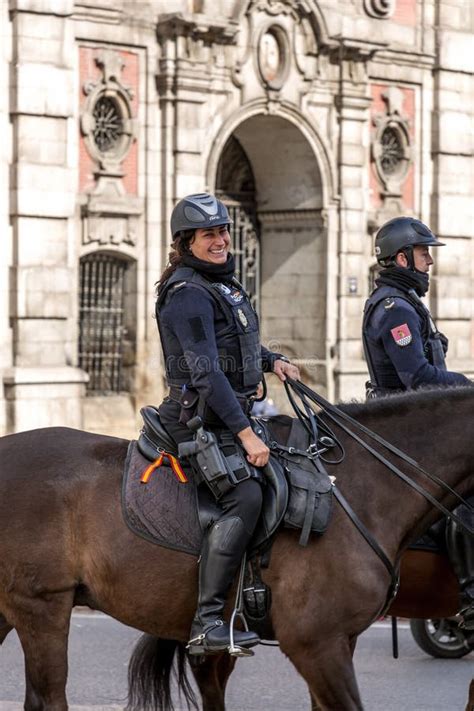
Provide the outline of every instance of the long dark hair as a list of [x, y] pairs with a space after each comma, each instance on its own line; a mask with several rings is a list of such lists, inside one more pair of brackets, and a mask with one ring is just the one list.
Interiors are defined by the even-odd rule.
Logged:
[[195, 234], [195, 229], [180, 231], [174, 239], [172, 243], [171, 250], [168, 255], [168, 262], [157, 284], [157, 292], [159, 292], [164, 283], [165, 283], [182, 262], [182, 257], [190, 252], [189, 245]]

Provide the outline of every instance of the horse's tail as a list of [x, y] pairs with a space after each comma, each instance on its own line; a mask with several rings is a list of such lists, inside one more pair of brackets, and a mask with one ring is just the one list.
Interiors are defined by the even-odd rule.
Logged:
[[141, 636], [133, 651], [128, 668], [128, 704], [125, 711], [173, 711], [174, 707], [171, 696], [171, 679], [176, 679], [178, 691], [185, 699], [188, 707], [197, 709], [198, 705], [195, 693], [187, 676], [185, 645], [179, 641], [157, 638], [146, 634]]

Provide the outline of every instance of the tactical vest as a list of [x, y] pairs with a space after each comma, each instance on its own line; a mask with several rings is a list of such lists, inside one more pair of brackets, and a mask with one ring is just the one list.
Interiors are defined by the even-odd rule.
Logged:
[[204, 290], [211, 295], [224, 317], [225, 323], [215, 334], [220, 366], [235, 391], [242, 393], [253, 393], [262, 379], [261, 349], [258, 318], [247, 295], [235, 277], [230, 284], [209, 281], [198, 272], [189, 267], [178, 267], [170, 277], [160, 291], [156, 307], [157, 321], [166, 364], [167, 381], [170, 386], [190, 385], [190, 372], [181, 353], [172, 353], [164, 335], [160, 322], [160, 310], [173, 297], [174, 293], [190, 284]]
[[406, 292], [389, 285], [383, 285], [374, 290], [366, 302], [364, 310], [362, 333], [363, 346], [372, 385], [383, 390], [401, 390], [406, 389], [400, 381], [396, 387], [375, 371], [370, 351], [370, 344], [367, 336], [367, 332], [371, 317], [378, 304], [386, 299], [395, 298], [403, 299], [414, 308], [420, 319], [424, 352], [429, 364], [446, 371], [445, 357], [438, 331], [428, 310], [414, 290]]

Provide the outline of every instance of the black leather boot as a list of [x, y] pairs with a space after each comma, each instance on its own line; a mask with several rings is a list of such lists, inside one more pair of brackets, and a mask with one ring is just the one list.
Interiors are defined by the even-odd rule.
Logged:
[[[461, 609], [457, 616], [459, 620], [459, 626], [467, 630], [474, 630], [474, 540], [454, 521], [450, 520], [447, 524], [446, 529], [446, 538], [448, 554], [454, 570], [458, 579], [461, 590]], [[456, 511], [464, 521], [467, 517], [474, 518], [465, 507], [459, 507]], [[471, 523], [466, 520], [466, 523]]]
[[[251, 536], [247, 532], [242, 520], [238, 517], [229, 517], [215, 523], [206, 536], [202, 551], [199, 572], [199, 588], [198, 607], [193, 622], [189, 641], [187, 647], [188, 653], [197, 655], [221, 652], [230, 646], [230, 626], [222, 618], [228, 591], [234, 579]], [[260, 639], [254, 632], [234, 630], [234, 646], [248, 649], [259, 643]]]

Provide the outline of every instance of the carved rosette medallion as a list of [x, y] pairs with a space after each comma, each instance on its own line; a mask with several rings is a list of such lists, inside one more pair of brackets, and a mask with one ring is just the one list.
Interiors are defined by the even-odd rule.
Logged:
[[131, 100], [133, 96], [132, 90], [121, 83], [120, 78], [124, 63], [119, 54], [110, 50], [103, 50], [95, 60], [97, 65], [102, 71], [102, 79], [98, 82], [87, 82], [83, 87], [84, 93], [87, 97], [81, 117], [81, 129], [86, 147], [93, 160], [98, 163], [102, 173], [110, 175], [121, 175], [120, 164], [126, 156], [133, 142], [136, 138], [136, 122], [132, 114]]
[[[94, 80], [84, 77], [82, 89], [85, 97], [80, 116], [80, 126], [86, 150], [93, 162], [88, 172], [93, 172], [96, 179], [92, 190], [86, 188], [80, 198], [82, 222], [82, 235], [83, 255], [100, 248], [117, 249], [133, 257], [138, 238], [140, 217], [143, 211], [143, 200], [131, 192], [126, 192], [126, 182], [130, 168], [127, 164], [130, 149], [137, 136], [137, 122], [133, 114], [136, 103], [132, 89], [122, 82], [122, 73], [125, 67], [125, 60], [119, 51], [104, 49], [92, 56], [96, 66], [101, 71], [94, 74]], [[133, 64], [129, 76], [134, 76]], [[130, 57], [131, 64], [137, 58]]]
[[384, 196], [398, 196], [402, 194], [403, 183], [409, 170], [412, 158], [412, 148], [408, 120], [403, 114], [403, 93], [395, 87], [391, 87], [381, 95], [387, 107], [386, 115], [378, 114], [373, 119], [375, 130], [372, 145], [372, 158], [375, 165], [377, 177], [383, 187]]

